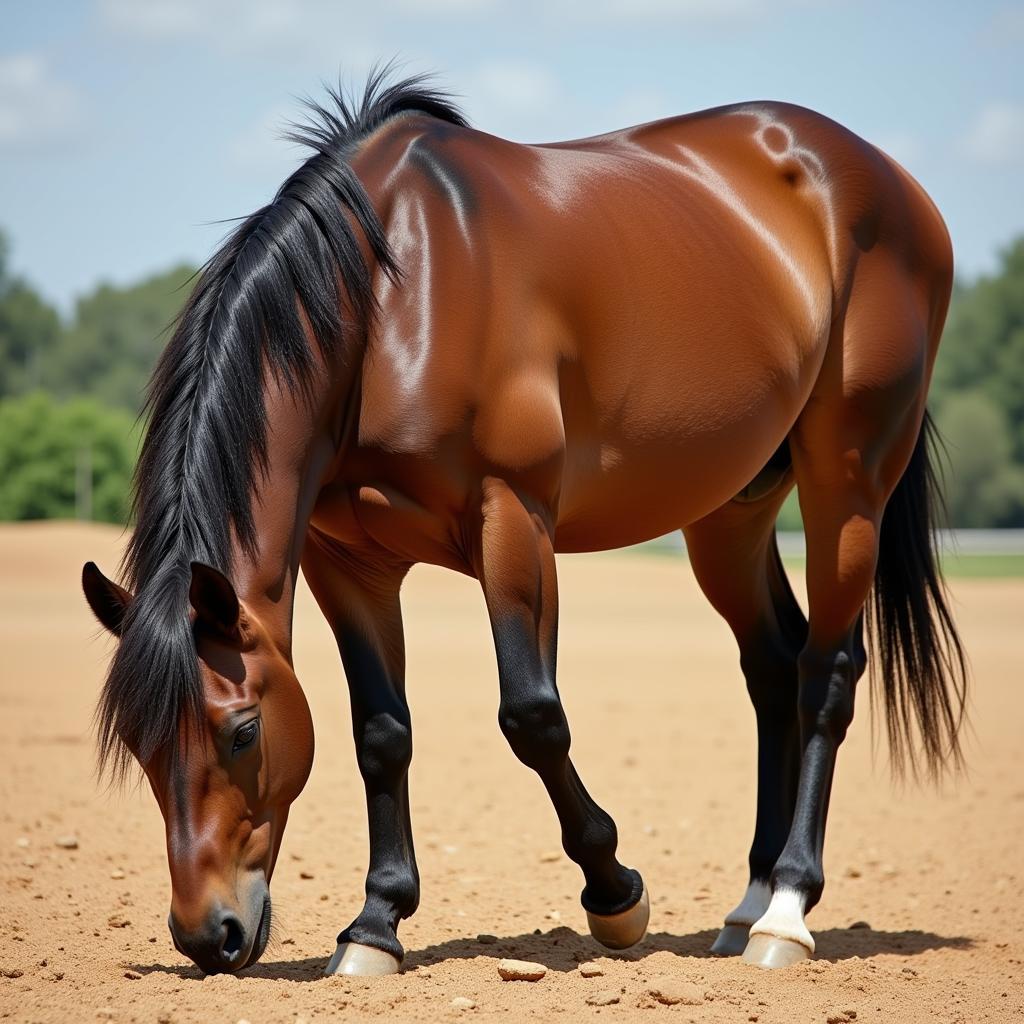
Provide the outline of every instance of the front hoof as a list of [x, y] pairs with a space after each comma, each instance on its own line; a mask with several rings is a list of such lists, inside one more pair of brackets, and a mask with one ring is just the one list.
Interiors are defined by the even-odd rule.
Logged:
[[743, 954], [743, 961], [757, 966], [771, 969], [791, 966], [809, 958], [811, 953], [804, 945], [793, 940], [759, 933], [750, 937]]
[[739, 956], [743, 954], [748, 944], [750, 926], [742, 924], [726, 924], [721, 930], [710, 950], [713, 955], [726, 957], [731, 956]]
[[352, 942], [339, 943], [335, 952], [324, 971], [324, 975], [384, 976], [398, 973], [400, 969], [400, 961], [390, 953], [377, 948]]
[[650, 914], [650, 905], [647, 889], [644, 885], [639, 901], [632, 907], [614, 915], [599, 915], [586, 911], [590, 934], [600, 943], [608, 948], [618, 950], [629, 948], [642, 940], [646, 932]]

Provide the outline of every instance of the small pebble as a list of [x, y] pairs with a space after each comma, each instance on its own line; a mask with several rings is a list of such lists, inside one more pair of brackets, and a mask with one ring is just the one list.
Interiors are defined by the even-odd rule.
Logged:
[[459, 996], [452, 999], [450, 1005], [454, 1008], [462, 1010], [466, 1010], [475, 1008], [476, 1004], [473, 1000], [466, 997]]
[[558, 922], [561, 921], [561, 913], [556, 909], [551, 911], [546, 915], [548, 919]]
[[126, 970], [124, 973], [124, 977], [129, 980], [138, 980], [142, 978], [142, 976], [140, 973], [133, 970]]
[[586, 978], [596, 977], [600, 977], [604, 975], [604, 971], [602, 967], [595, 962], [587, 962], [579, 965], [578, 969], [581, 975]]
[[862, 920], [858, 920], [849, 925], [849, 929], [853, 930], [860, 929], [871, 929], [871, 925], [866, 921]]
[[26, 848], [30, 846], [30, 839], [25, 836], [20, 836], [16, 841], [16, 845], [21, 848]]
[[107, 924], [109, 928], [126, 928], [130, 923], [129, 919], [117, 914], [109, 916]]
[[307, 880], [311, 880], [314, 878], [314, 874], [307, 870], [300, 870], [299, 875], [300, 879]]
[[860, 878], [861, 876], [861, 872], [858, 868], [850, 866], [846, 869], [845, 873], [846, 877], [853, 879]]
[[116, 869], [110, 873], [110, 878], [116, 880], [120, 880], [125, 878], [126, 876], [124, 871], [120, 869]]
[[559, 861], [561, 858], [561, 853], [556, 851], [550, 851], [540, 854], [540, 860], [543, 863], [551, 863]]
[[663, 976], [652, 980], [648, 988], [650, 995], [659, 1002], [665, 1005], [701, 1005], [704, 1000], [704, 994], [702, 989], [694, 983], [680, 980], [673, 977]]
[[538, 963], [512, 959], [502, 959], [498, 964], [497, 969], [500, 976], [503, 980], [538, 981], [544, 977], [547, 971], [546, 967]]
[[482, 933], [477, 936], [477, 941], [482, 944], [496, 944], [498, 940], [497, 936], [486, 933]]
[[[55, 845], [60, 848], [72, 850], [77, 849], [79, 845], [78, 837], [72, 835], [59, 836], [55, 841]], [[99, 1013], [103, 1011], [96, 1011]]]
[[589, 1006], [606, 1006], [616, 1004], [620, 1002], [620, 994], [612, 990], [603, 990], [586, 997], [586, 1002]]

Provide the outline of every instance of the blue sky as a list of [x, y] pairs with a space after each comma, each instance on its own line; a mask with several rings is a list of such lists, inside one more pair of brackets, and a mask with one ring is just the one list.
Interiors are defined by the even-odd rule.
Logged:
[[968, 277], [992, 268], [999, 248], [1024, 229], [1024, 3], [803, 0], [520, 0], [139, 0], [5, 3], [0, 42], [0, 226], [11, 236], [14, 266], [64, 309], [100, 280], [125, 283], [182, 259], [202, 261], [225, 230], [211, 221], [247, 213], [265, 201], [302, 154], [276, 137], [284, 122], [300, 113], [298, 95], [322, 96], [321, 80], [360, 82], [373, 61], [398, 55], [410, 70], [435, 70], [479, 128], [518, 140], [543, 141], [587, 135], [648, 119], [745, 99], [784, 99], [813, 107], [839, 120], [899, 158], [932, 194], [950, 225], [961, 274]]

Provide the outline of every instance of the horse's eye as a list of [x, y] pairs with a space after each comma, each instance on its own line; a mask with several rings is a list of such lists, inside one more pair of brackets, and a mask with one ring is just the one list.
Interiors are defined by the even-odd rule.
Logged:
[[235, 735], [233, 745], [233, 752], [237, 752], [251, 745], [257, 736], [259, 721], [255, 719], [239, 729]]

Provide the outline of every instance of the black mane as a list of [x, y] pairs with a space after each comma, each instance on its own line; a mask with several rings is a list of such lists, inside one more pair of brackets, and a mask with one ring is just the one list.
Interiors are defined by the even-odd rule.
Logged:
[[192, 561], [202, 561], [230, 574], [233, 535], [249, 553], [257, 548], [252, 501], [267, 463], [267, 426], [263, 392], [265, 366], [294, 389], [309, 386], [313, 360], [303, 314], [321, 351], [342, 357], [364, 335], [374, 308], [371, 271], [362, 254], [353, 221], [368, 243], [375, 263], [392, 277], [398, 273], [381, 224], [348, 160], [360, 142], [389, 119], [405, 112], [421, 112], [459, 126], [466, 123], [459, 110], [422, 75], [389, 84], [389, 67], [373, 71], [358, 102], [330, 89], [331, 106], [309, 102], [310, 119], [287, 135], [315, 153], [285, 181], [271, 202], [244, 220], [203, 268], [151, 380], [146, 407], [149, 425], [135, 474], [133, 493], [134, 531], [121, 566], [126, 586], [135, 593], [97, 712], [100, 765], [121, 778], [130, 767], [132, 753], [144, 762], [176, 734], [183, 710], [199, 715], [204, 704], [187, 603]]

